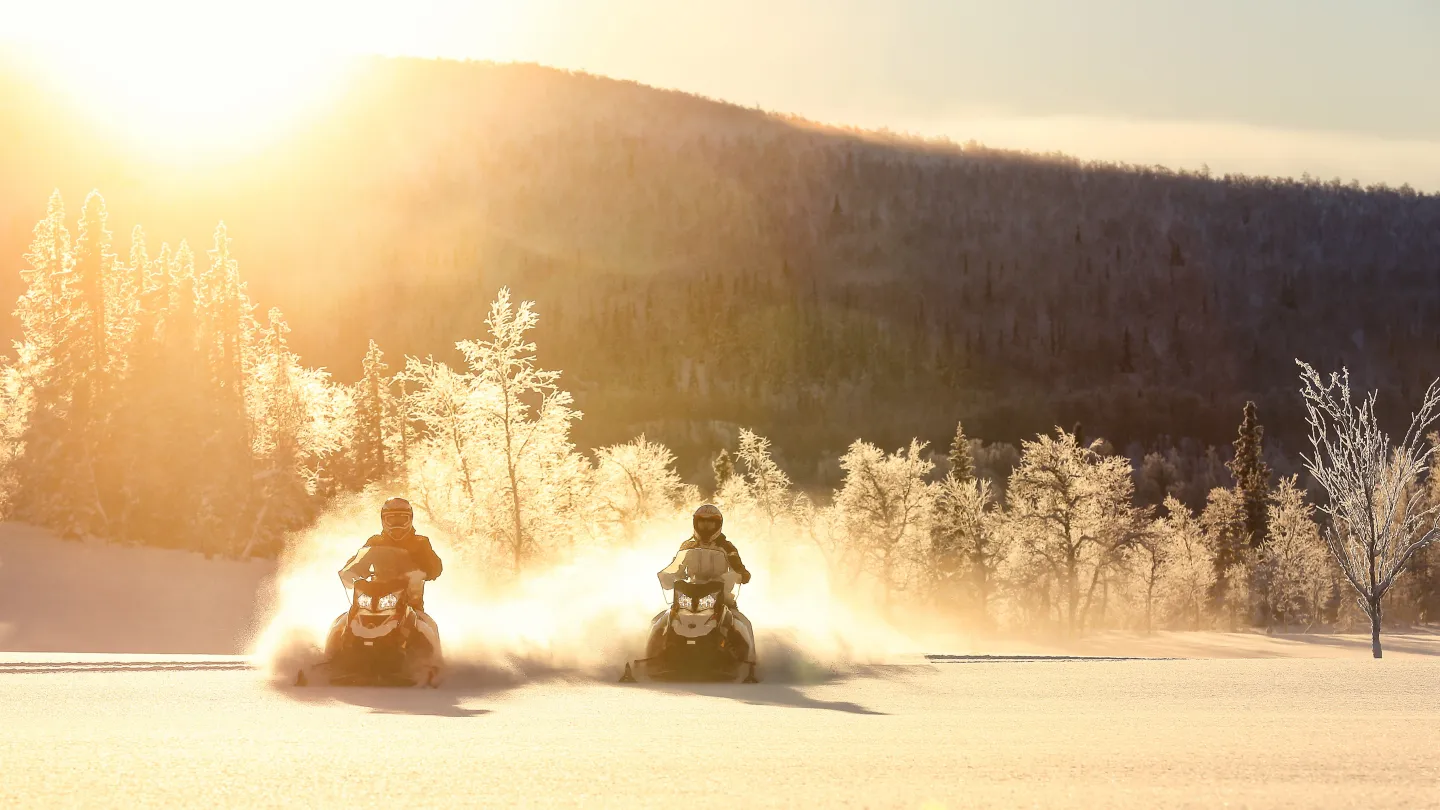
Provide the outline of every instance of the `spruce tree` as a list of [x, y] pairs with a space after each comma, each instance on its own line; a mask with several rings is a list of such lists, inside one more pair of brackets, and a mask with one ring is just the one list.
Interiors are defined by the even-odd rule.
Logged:
[[15, 509], [17, 517], [68, 532], [71, 527], [61, 523], [72, 512], [70, 480], [76, 468], [78, 444], [71, 419], [71, 404], [74, 394], [74, 376], [64, 373], [60, 360], [70, 335], [74, 304], [74, 290], [65, 284], [73, 259], [71, 238], [64, 224], [64, 204], [58, 190], [50, 198], [46, 216], [37, 224], [21, 275], [27, 289], [18, 301], [15, 313], [20, 322], [21, 334], [17, 363], [31, 389], [33, 404], [21, 439], [26, 452], [20, 457], [16, 475], [19, 483]]
[[[257, 535], [250, 529], [273, 514], [265, 503], [254, 501], [256, 427], [251, 424], [249, 404], [262, 400], [265, 395], [257, 368], [256, 355], [262, 353], [255, 340], [257, 329], [252, 306], [240, 278], [238, 264], [231, 255], [231, 240], [223, 222], [217, 226], [206, 270], [196, 276], [196, 312], [200, 320], [199, 338], [203, 347], [202, 359], [207, 362], [208, 380], [203, 389], [208, 400], [209, 447], [203, 515], [206, 531], [228, 552], [252, 547]], [[264, 514], [255, 514], [257, 509], [268, 509]]]
[[1262, 446], [1263, 428], [1258, 420], [1255, 403], [1248, 400], [1243, 409], [1243, 418], [1238, 430], [1238, 437], [1233, 444], [1235, 448], [1235, 456], [1226, 466], [1231, 472], [1244, 507], [1247, 543], [1250, 548], [1258, 548], [1267, 536], [1267, 525], [1270, 470], [1262, 458]]
[[140, 309], [140, 294], [151, 265], [143, 229], [138, 224], [132, 229], [129, 262], [112, 262], [106, 281], [107, 319], [109, 338], [109, 366], [118, 382], [127, 372]]
[[46, 216], [36, 224], [30, 248], [23, 258], [26, 264], [19, 273], [27, 288], [18, 300], [15, 314], [20, 322], [23, 340], [48, 359], [52, 355], [65, 319], [65, 300], [69, 292], [63, 284], [72, 257], [70, 235], [64, 224], [64, 202], [58, 190], [50, 196]]
[[356, 401], [356, 423], [353, 441], [353, 485], [357, 490], [372, 482], [384, 480], [388, 474], [384, 423], [387, 409], [388, 383], [383, 374], [387, 367], [383, 360], [383, 353], [372, 339], [362, 362], [362, 378], [359, 384]]
[[101, 473], [102, 456], [106, 453], [114, 379], [108, 322], [107, 281], [114, 261], [104, 199], [96, 190], [87, 196], [79, 223], [72, 265], [64, 283], [75, 292], [74, 305], [60, 354], [59, 371], [74, 381], [70, 423], [80, 447], [73, 479], [69, 484], [73, 510], [66, 516], [69, 533], [106, 534], [109, 521], [105, 506], [106, 484]]
[[386, 400], [388, 404], [385, 415], [386, 446], [392, 450], [389, 456], [393, 460], [389, 467], [393, 478], [404, 484], [408, 484], [413, 436], [407, 382], [402, 373], [391, 377], [389, 385], [398, 387], [398, 393], [387, 390]]
[[956, 432], [948, 456], [950, 467], [950, 474], [954, 476], [959, 483], [967, 484], [973, 481], [975, 477], [975, 470], [973, 460], [969, 446], [969, 441], [964, 432], [962, 423], [957, 422]]
[[257, 496], [257, 514], [239, 556], [277, 551], [282, 533], [300, 527], [309, 516], [309, 491], [300, 471], [302, 456], [300, 437], [307, 414], [298, 389], [298, 359], [289, 349], [287, 335], [291, 331], [278, 307], [268, 312], [269, 326], [264, 332], [255, 381], [259, 412], [254, 428], [260, 486]]
[[197, 304], [194, 287], [193, 254], [183, 241], [175, 253], [165, 244], [152, 267], [141, 296], [133, 353], [126, 387], [123, 444], [128, 462], [125, 487], [127, 495], [122, 531], [132, 541], [177, 548], [192, 548], [209, 553], [215, 549], [212, 535], [197, 521], [208, 493], [208, 478], [215, 459], [208, 453], [202, 457], [195, 449], [210, 446], [208, 371], [199, 351]]
[[735, 476], [736, 472], [734, 461], [728, 450], [722, 448], [712, 462], [712, 468], [715, 480], [715, 489], [717, 493]]

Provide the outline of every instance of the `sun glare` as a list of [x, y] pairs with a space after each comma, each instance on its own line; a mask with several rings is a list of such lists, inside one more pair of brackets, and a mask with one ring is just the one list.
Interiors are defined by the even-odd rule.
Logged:
[[245, 15], [240, 7], [198, 3], [172, 7], [154, 7], [149, 14], [111, 16], [81, 28], [67, 25], [24, 38], [22, 48], [41, 74], [51, 79], [56, 90], [83, 113], [155, 158], [183, 160], [228, 154], [262, 146], [335, 93], [353, 61], [284, 25], [284, 17], [266, 13]]
[[259, 147], [336, 90], [347, 63], [334, 57], [250, 52], [234, 49], [209, 51], [160, 48], [118, 52], [92, 51], [82, 54], [61, 50], [47, 58], [62, 89], [85, 112], [155, 156], [184, 159]]

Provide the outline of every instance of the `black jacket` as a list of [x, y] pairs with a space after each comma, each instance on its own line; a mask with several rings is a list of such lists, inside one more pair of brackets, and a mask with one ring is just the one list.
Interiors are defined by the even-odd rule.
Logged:
[[412, 532], [401, 539], [393, 539], [382, 533], [371, 537], [364, 544], [365, 548], [392, 546], [408, 551], [417, 568], [423, 572], [426, 580], [435, 580], [440, 576], [443, 569], [442, 562], [432, 547], [429, 538]]
[[[744, 565], [736, 548], [721, 532], [713, 541], [715, 545], [725, 552], [729, 565], [741, 576], [740, 584], [747, 584], [751, 578], [751, 574]], [[697, 537], [693, 536], [681, 544], [680, 548], [681, 552], [687, 549], [701, 547], [701, 542]]]

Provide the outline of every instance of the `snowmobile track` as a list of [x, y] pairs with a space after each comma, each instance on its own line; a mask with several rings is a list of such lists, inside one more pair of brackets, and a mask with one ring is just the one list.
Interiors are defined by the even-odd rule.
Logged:
[[979, 654], [969, 655], [927, 654], [924, 658], [933, 663], [972, 663], [995, 662], [1057, 662], [1080, 661], [1174, 661], [1187, 659], [1176, 657], [1123, 657], [1072, 655], [987, 655]]

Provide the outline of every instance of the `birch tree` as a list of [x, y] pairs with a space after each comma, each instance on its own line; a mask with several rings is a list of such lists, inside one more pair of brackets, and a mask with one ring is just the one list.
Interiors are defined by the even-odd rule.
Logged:
[[539, 320], [530, 301], [513, 306], [508, 288], [501, 288], [486, 320], [490, 338], [457, 343], [478, 388], [473, 396], [491, 455], [498, 462], [507, 520], [498, 528], [498, 539], [507, 550], [517, 572], [540, 548], [542, 539], [559, 528], [565, 516], [550, 507], [559, 501], [568, 500], [583, 464], [569, 440], [570, 424], [582, 415], [572, 408], [572, 395], [558, 386], [560, 372], [541, 369], [536, 360], [536, 346], [527, 336]]
[[789, 477], [774, 460], [770, 451], [770, 440], [742, 427], [739, 432], [739, 443], [730, 474], [720, 486], [717, 495], [717, 503], [728, 512], [733, 510], [738, 515], [752, 516], [769, 531], [793, 515], [794, 498]]
[[1168, 616], [1181, 622], [1190, 629], [1200, 629], [1205, 604], [1216, 579], [1212, 550], [1198, 522], [1186, 506], [1173, 496], [1168, 496], [1164, 503], [1167, 515], [1159, 521], [1157, 541], [1162, 549], [1161, 554], [1165, 562], [1159, 578], [1157, 595]]
[[1296, 475], [1282, 480], [1272, 495], [1268, 516], [1268, 537], [1261, 546], [1258, 560], [1260, 579], [1265, 583], [1269, 612], [1266, 621], [1279, 620], [1285, 627], [1302, 620], [1313, 626], [1331, 581], [1325, 544], [1313, 519], [1313, 508], [1304, 501], [1304, 492], [1298, 488]]
[[925, 444], [913, 439], [909, 446], [888, 454], [868, 442], [855, 441], [840, 462], [846, 475], [842, 486], [835, 496], [835, 506], [843, 517], [847, 540], [881, 584], [888, 607], [896, 591], [907, 589], [917, 571], [928, 534], [933, 504], [933, 488], [924, 479], [933, 467], [932, 463], [921, 455]]
[[1440, 505], [1427, 500], [1423, 479], [1430, 469], [1433, 448], [1425, 439], [1426, 430], [1440, 417], [1440, 379], [1432, 382], [1398, 445], [1380, 428], [1375, 411], [1376, 395], [1373, 391], [1357, 403], [1352, 401], [1348, 368], [1324, 378], [1309, 364], [1296, 360], [1301, 369], [1301, 393], [1306, 407], [1312, 452], [1302, 455], [1306, 468], [1328, 495], [1328, 501], [1319, 508], [1330, 520], [1324, 534], [1330, 552], [1371, 623], [1372, 655], [1381, 658], [1382, 600], [1413, 555], [1436, 539]]
[[1098, 442], [1082, 447], [1074, 435], [1058, 428], [1055, 436], [1041, 435], [1036, 441], [1024, 443], [1021, 461], [1010, 481], [1007, 495], [1009, 528], [1019, 545], [1018, 552], [1035, 566], [1048, 569], [1060, 591], [1058, 600], [1066, 631], [1073, 636], [1083, 631], [1084, 623], [1107, 571], [1121, 561], [1126, 548], [1139, 537], [1142, 513], [1131, 505], [1133, 486], [1129, 460], [1116, 456], [1103, 457], [1097, 453]]
[[934, 516], [930, 570], [938, 594], [946, 595], [964, 595], [975, 618], [983, 625], [990, 625], [989, 606], [995, 587], [999, 565], [1006, 552], [1008, 535], [999, 530], [1000, 517], [990, 482], [965, 475], [965, 466], [956, 464], [952, 455], [952, 471], [935, 487]]
[[628, 443], [601, 448], [595, 452], [596, 463], [591, 491], [602, 522], [617, 527], [625, 539], [633, 539], [635, 530], [646, 521], [679, 508], [686, 502], [696, 498], [674, 469], [674, 455], [663, 445], [649, 441], [643, 435]]

